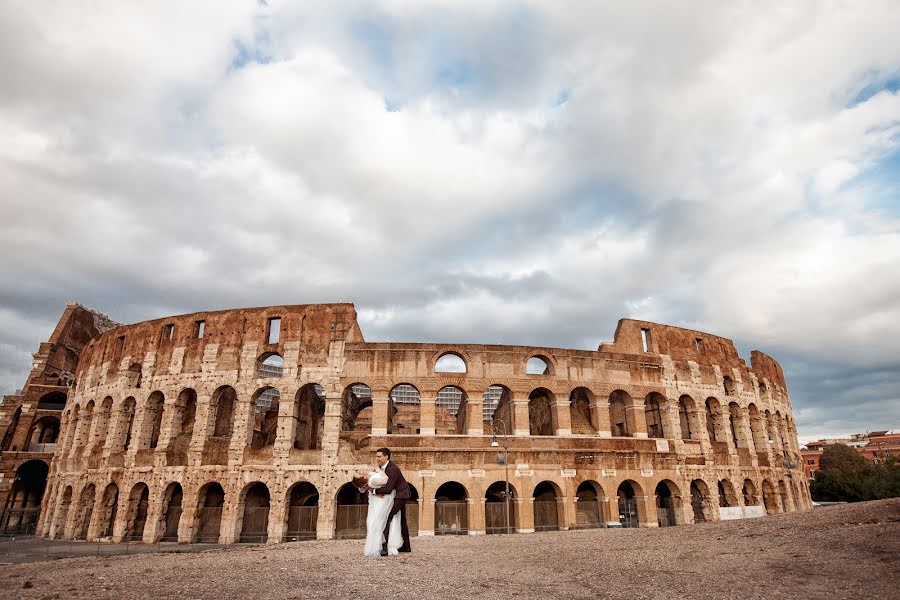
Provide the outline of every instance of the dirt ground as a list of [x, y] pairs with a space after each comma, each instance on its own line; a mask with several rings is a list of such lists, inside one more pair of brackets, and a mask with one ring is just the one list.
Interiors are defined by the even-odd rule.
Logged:
[[838, 506], [743, 521], [655, 529], [589, 530], [506, 536], [414, 538], [412, 554], [383, 558], [363, 558], [361, 541], [314, 541], [266, 546], [236, 547], [193, 554], [153, 554], [98, 558], [77, 558], [0, 567], [0, 598], [214, 598], [220, 600], [230, 598], [543, 598], [900, 598], [900, 499], [884, 501]]

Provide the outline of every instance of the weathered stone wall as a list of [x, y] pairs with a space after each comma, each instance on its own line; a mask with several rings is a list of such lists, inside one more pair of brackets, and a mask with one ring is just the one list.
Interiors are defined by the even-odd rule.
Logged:
[[[496, 529], [496, 483], [504, 481], [505, 467], [497, 464], [490, 418], [484, 420], [484, 397], [502, 398], [495, 412], [499, 446], [507, 446], [515, 529], [521, 532], [633, 521], [647, 527], [719, 518], [720, 503], [728, 517], [809, 507], [810, 503], [782, 369], [770, 358], [757, 352], [749, 369], [728, 339], [653, 323], [621, 320], [614, 341], [592, 351], [517, 346], [365, 343], [351, 304], [271, 307], [191, 314], [124, 326], [94, 337], [81, 353], [53, 464], [39, 531], [45, 536], [121, 540], [128, 536], [153, 542], [163, 536], [185, 542], [209, 535], [227, 543], [261, 534], [273, 543], [300, 531], [323, 539], [348, 534], [354, 494], [339, 494], [355, 469], [370, 463], [373, 449], [388, 445], [418, 495], [416, 519], [420, 536], [460, 529], [474, 535]], [[450, 352], [463, 360], [466, 372], [437, 372], [435, 363]], [[393, 404], [392, 396], [400, 385], [415, 386], [418, 404]], [[459, 409], [440, 406], [450, 385], [463, 400]], [[278, 374], [261, 367], [261, 361], [276, 354], [284, 360]], [[542, 358], [547, 368], [530, 375], [525, 366], [532, 357]], [[269, 322], [280, 318], [278, 341], [269, 342]]]

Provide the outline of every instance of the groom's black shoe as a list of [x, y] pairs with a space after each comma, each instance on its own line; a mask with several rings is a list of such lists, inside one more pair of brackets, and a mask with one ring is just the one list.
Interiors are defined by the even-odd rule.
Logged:
[[403, 553], [407, 553], [411, 552], [411, 548], [409, 547], [402, 547], [398, 549], [398, 552]]
[[382, 549], [380, 553], [381, 556], [388, 556], [388, 554], [387, 550]]

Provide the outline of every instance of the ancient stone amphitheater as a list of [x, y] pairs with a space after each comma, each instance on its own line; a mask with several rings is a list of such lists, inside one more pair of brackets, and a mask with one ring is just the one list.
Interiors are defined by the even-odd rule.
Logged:
[[482, 534], [613, 526], [652, 527], [751, 517], [811, 506], [783, 372], [773, 358], [754, 350], [749, 369], [729, 340], [709, 334], [636, 320], [620, 320], [613, 340], [594, 351], [522, 346], [365, 342], [352, 304], [299, 305], [203, 312], [121, 326], [77, 304], [69, 304], [50, 340], [42, 344], [23, 392], [5, 397], [0, 410], [0, 431], [6, 431], [0, 463], [4, 529], [60, 538], [112, 541], [258, 542], [364, 536], [365, 501], [348, 483], [355, 468], [371, 463], [373, 449], [388, 445], [412, 485], [417, 503], [410, 512], [410, 527], [417, 535]]

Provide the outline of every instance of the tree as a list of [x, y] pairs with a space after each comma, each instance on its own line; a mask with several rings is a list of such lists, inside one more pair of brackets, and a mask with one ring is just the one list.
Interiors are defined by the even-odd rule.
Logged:
[[826, 447], [820, 459], [820, 468], [810, 487], [812, 498], [818, 501], [838, 501], [855, 502], [900, 496], [900, 464], [894, 457], [875, 465], [854, 449], [841, 443]]

